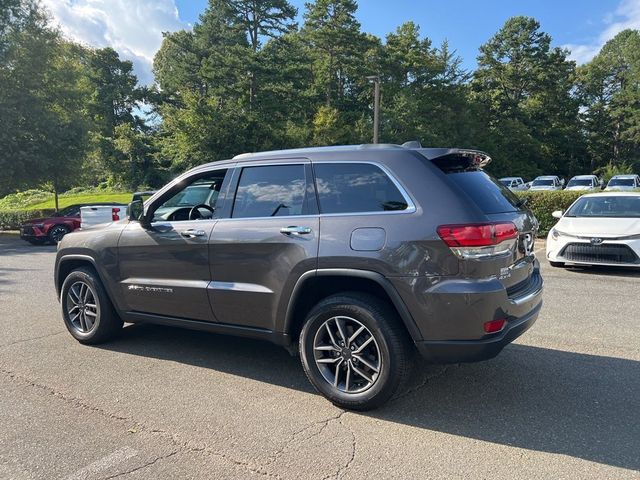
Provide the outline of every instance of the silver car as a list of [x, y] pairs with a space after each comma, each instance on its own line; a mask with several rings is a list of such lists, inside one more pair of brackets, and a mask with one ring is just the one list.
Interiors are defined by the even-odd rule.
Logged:
[[640, 188], [640, 176], [633, 174], [627, 174], [625, 175], [617, 175], [611, 178], [606, 187], [605, 191], [632, 191]]
[[562, 190], [564, 185], [564, 180], [562, 180], [557, 176], [537, 176], [533, 181], [530, 188], [531, 191], [549, 191]]
[[529, 184], [525, 183], [522, 177], [504, 177], [499, 179], [499, 182], [512, 191], [525, 191], [529, 189]]

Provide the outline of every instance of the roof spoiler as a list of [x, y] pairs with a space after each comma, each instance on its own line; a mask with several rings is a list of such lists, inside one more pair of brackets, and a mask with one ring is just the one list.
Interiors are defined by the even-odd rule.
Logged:
[[435, 164], [442, 170], [446, 172], [474, 170], [480, 170], [487, 166], [491, 161], [491, 157], [484, 152], [476, 150], [464, 149], [455, 149], [437, 148], [435, 149], [418, 149], [420, 153]]

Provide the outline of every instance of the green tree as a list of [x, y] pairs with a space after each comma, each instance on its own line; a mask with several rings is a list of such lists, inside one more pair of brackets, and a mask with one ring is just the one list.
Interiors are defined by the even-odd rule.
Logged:
[[625, 30], [605, 44], [593, 60], [579, 69], [578, 89], [583, 108], [582, 118], [587, 137], [589, 153], [592, 159], [592, 168], [605, 167], [610, 163], [614, 165], [622, 166], [627, 163], [640, 163], [640, 33], [636, 30]]
[[527, 17], [513, 17], [485, 44], [481, 46], [477, 69], [472, 80], [473, 99], [477, 102], [482, 123], [477, 143], [486, 147], [494, 156], [493, 170], [497, 172], [531, 176], [546, 171], [568, 174], [583, 167], [584, 155], [578, 120], [578, 103], [572, 94], [575, 70], [575, 64], [567, 59], [567, 51], [551, 47], [551, 37], [540, 30], [540, 25], [535, 19]]

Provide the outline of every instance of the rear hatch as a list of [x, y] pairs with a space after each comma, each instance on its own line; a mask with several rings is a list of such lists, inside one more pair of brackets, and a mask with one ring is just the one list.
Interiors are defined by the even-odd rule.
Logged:
[[[451, 152], [430, 160], [442, 171], [452, 186], [481, 212], [483, 218], [478, 218], [478, 223], [463, 225], [459, 228], [439, 229], [439, 234], [459, 258], [461, 275], [471, 278], [485, 278], [494, 276], [502, 282], [510, 297], [518, 296], [532, 287], [531, 283], [537, 283], [539, 279], [533, 278], [535, 265], [535, 240], [538, 228], [538, 222], [535, 217], [518, 197], [482, 169], [491, 160], [485, 153], [465, 150]], [[486, 236], [490, 237], [488, 241], [484, 241]]]

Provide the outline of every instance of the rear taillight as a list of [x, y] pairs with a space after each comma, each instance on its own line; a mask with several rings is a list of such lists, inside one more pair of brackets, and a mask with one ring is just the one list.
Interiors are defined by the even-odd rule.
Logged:
[[452, 250], [458, 257], [466, 259], [477, 258], [499, 255], [509, 252], [513, 249], [516, 243], [518, 235], [517, 227], [511, 222], [500, 222], [496, 223], [471, 224], [455, 225], [442, 225], [437, 228], [437, 232], [440, 237]]
[[120, 209], [121, 208], [114, 208], [116, 207], [112, 208], [112, 221], [119, 221], [120, 219], [119, 215]]

